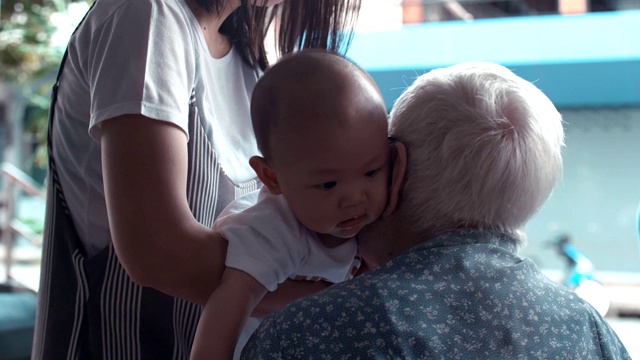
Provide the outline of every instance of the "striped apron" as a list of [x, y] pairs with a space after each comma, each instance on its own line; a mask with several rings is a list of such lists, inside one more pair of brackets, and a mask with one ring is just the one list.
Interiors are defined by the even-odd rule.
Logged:
[[[65, 53], [52, 94], [49, 117], [49, 173], [47, 185], [47, 200], [41, 274], [35, 336], [32, 359], [116, 359], [120, 360], [139, 359], [188, 359], [201, 307], [169, 296], [150, 288], [139, 286], [133, 283], [118, 260], [111, 244], [96, 255], [86, 257], [69, 212], [56, 170], [56, 160], [51, 155], [51, 132], [60, 74], [66, 60]], [[203, 225], [211, 227], [215, 219], [225, 206], [235, 198], [257, 189], [259, 184], [254, 180], [240, 185], [231, 182], [222, 171], [198, 113], [194, 95], [192, 93], [189, 112], [188, 173], [187, 198], [194, 217]]]

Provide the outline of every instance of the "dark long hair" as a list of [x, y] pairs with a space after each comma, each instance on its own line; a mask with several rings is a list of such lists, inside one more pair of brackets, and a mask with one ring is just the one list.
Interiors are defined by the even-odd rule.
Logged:
[[[281, 4], [267, 8], [260, 5], [266, 4], [266, 0], [241, 0], [241, 6], [230, 15], [219, 29], [221, 33], [228, 36], [236, 48], [240, 49], [245, 61], [255, 68], [264, 70], [268, 65], [268, 61], [264, 44], [269, 25], [277, 18], [277, 49], [280, 55], [307, 48], [318, 48], [330, 50], [342, 53], [346, 51], [352, 38], [352, 32], [356, 22], [361, 0], [286, 0]], [[194, 0], [207, 11], [219, 13], [227, 0]]]

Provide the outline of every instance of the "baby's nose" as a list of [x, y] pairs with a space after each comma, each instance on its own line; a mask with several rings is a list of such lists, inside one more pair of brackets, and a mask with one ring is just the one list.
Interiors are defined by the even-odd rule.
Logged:
[[352, 188], [344, 194], [340, 205], [343, 207], [352, 207], [362, 205], [366, 200], [366, 194], [364, 190], [360, 188]]

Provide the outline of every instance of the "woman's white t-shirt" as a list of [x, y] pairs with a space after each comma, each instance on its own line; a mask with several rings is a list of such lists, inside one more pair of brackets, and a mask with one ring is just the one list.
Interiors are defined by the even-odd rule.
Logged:
[[125, 114], [141, 114], [150, 118], [175, 124], [185, 132], [185, 147], [188, 136], [188, 116], [190, 95], [194, 89], [199, 113], [218, 160], [225, 174], [236, 184], [254, 179], [255, 174], [248, 163], [249, 157], [258, 153], [250, 120], [249, 106], [251, 94], [257, 80], [257, 73], [242, 61], [239, 53], [233, 48], [224, 58], [216, 59], [211, 57], [197, 21], [183, 0], [100, 0], [91, 11], [96, 12], [71, 39], [66, 67], [61, 76], [52, 135], [53, 153], [64, 194], [77, 230], [89, 256], [98, 252], [111, 241], [105, 203], [100, 154], [101, 122]]

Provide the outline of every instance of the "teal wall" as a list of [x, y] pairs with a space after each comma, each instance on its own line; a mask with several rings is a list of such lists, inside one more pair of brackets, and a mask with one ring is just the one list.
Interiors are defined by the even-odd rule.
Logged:
[[478, 20], [471, 22], [455, 21], [406, 26], [397, 31], [357, 33], [347, 55], [370, 72], [380, 87], [389, 109], [402, 91], [418, 75], [434, 68], [465, 61], [490, 61], [505, 65], [524, 78], [533, 82], [553, 100], [557, 107], [610, 106], [627, 106], [640, 105], [640, 11], [623, 11], [570, 16], [558, 16], [516, 17]]
[[640, 256], [636, 216], [640, 202], [640, 107], [634, 108], [607, 108], [574, 110], [560, 109], [565, 123], [566, 146], [563, 150], [564, 170], [563, 178], [547, 202], [529, 223], [526, 230], [530, 242], [522, 253], [532, 258], [544, 268], [558, 268], [563, 265], [553, 251], [545, 247], [544, 241], [561, 232], [568, 232], [578, 245], [594, 262], [598, 269], [606, 271], [640, 273]]

